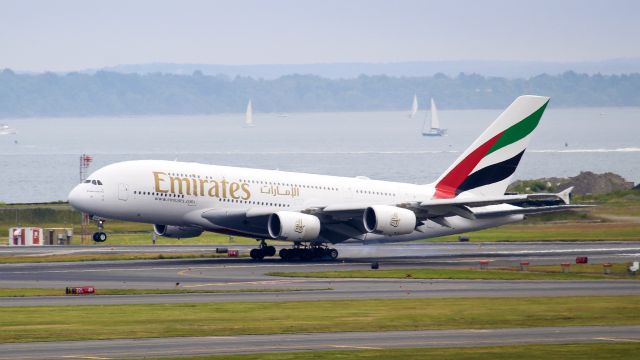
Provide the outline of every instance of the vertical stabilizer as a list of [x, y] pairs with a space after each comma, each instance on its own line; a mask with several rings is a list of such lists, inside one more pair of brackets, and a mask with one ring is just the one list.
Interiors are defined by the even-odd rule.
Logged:
[[526, 95], [517, 98], [449, 168], [435, 183], [435, 198], [452, 198], [467, 192], [477, 196], [496, 196], [503, 195], [528, 145], [533, 131], [537, 126], [548, 103], [549, 97]]

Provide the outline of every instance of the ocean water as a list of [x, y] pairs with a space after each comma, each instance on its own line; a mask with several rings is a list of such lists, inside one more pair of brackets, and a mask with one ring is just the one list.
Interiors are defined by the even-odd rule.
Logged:
[[[427, 112], [421, 111], [415, 118], [409, 118], [406, 112], [361, 112], [272, 114], [254, 112], [255, 128], [243, 128], [244, 114], [227, 114], [204, 116], [173, 116], [4, 119], [0, 121], [18, 129], [18, 134], [0, 136], [0, 201], [12, 203], [65, 200], [69, 191], [79, 180], [79, 156], [85, 152], [95, 158], [88, 172], [110, 163], [134, 159], [163, 159], [346, 176], [366, 176], [373, 179], [426, 183], [434, 181], [499, 114], [501, 110], [439, 110], [442, 127], [448, 128], [448, 135], [440, 138], [423, 137], [420, 132]], [[516, 179], [556, 176], [573, 176], [582, 171], [615, 172], [636, 183], [640, 181], [640, 108], [591, 108], [555, 109], [550, 104], [515, 175]]]

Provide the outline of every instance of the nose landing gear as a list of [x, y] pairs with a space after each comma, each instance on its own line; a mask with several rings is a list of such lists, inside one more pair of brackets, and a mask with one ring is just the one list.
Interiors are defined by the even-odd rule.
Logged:
[[98, 229], [98, 231], [93, 233], [93, 234], [92, 238], [94, 242], [105, 242], [108, 238], [107, 234], [103, 231], [104, 229], [104, 224], [105, 220], [103, 219], [95, 219]]

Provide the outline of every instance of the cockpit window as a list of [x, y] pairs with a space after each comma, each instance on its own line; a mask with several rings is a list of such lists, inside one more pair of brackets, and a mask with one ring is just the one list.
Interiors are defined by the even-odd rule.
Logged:
[[93, 185], [97, 185], [97, 184], [96, 180], [92, 180], [91, 182]]
[[90, 180], [85, 180], [84, 183], [89, 183], [92, 181]]
[[101, 181], [99, 180], [97, 180], [98, 185], [103, 185]]

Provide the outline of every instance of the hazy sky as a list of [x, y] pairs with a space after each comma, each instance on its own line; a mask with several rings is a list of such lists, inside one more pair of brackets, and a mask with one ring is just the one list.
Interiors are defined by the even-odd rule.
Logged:
[[577, 61], [640, 57], [640, 0], [582, 0], [490, 1], [336, 0], [304, 1], [300, 0], [166, 1], [153, 0], [65, 1], [0, 0], [0, 68], [37, 71], [75, 70], [124, 64], [158, 62], [226, 64], [244, 64], [348, 62], [388, 62], [438, 60], [524, 60]]

